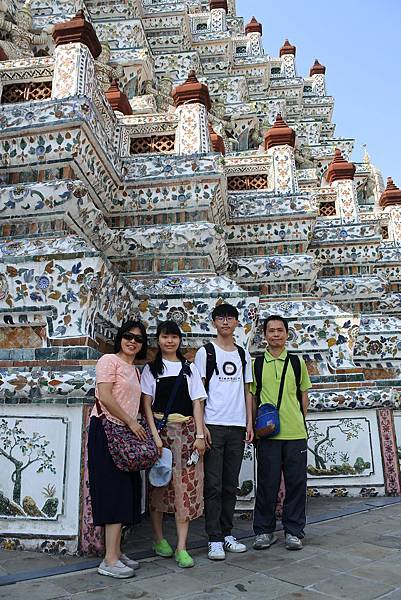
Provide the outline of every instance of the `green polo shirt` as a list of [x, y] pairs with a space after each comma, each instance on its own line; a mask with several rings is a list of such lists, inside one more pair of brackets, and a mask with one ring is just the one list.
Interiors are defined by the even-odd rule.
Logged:
[[[307, 438], [299, 401], [296, 395], [296, 385], [295, 374], [289, 361], [285, 378], [282, 400], [279, 412], [280, 420], [280, 431], [278, 435], [270, 437], [273, 440], [294, 440]], [[285, 359], [288, 351], [284, 350], [278, 358], [274, 358], [267, 350], [264, 355], [264, 361], [262, 377], [261, 404], [268, 403], [277, 405], [280, 383]], [[309, 390], [312, 386], [304, 360], [300, 356], [301, 372], [300, 389], [303, 391]], [[251, 386], [251, 393], [255, 394], [256, 390], [256, 383], [255, 378]]]

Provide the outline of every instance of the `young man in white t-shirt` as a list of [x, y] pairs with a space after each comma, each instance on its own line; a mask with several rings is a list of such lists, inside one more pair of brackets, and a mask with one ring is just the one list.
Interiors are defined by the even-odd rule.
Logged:
[[252, 397], [249, 390], [249, 384], [253, 381], [251, 358], [248, 351], [235, 345], [233, 334], [238, 324], [238, 310], [230, 304], [221, 304], [212, 311], [213, 324], [217, 331], [217, 338], [211, 343], [199, 349], [195, 358], [195, 364], [203, 378], [208, 395], [205, 407], [205, 435], [207, 451], [204, 458], [205, 479], [204, 484], [205, 518], [206, 530], [209, 537], [208, 550], [208, 557], [213, 560], [225, 560], [225, 551], [236, 552], [244, 552], [248, 549], [231, 535], [239, 474], [243, 457], [245, 441], [251, 442], [253, 438], [252, 405]]

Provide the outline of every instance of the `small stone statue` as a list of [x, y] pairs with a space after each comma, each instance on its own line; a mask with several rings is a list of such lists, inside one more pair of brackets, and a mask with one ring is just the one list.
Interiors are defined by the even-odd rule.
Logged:
[[0, 31], [5, 32], [9, 34], [10, 40], [0, 40], [0, 47], [9, 59], [13, 59], [33, 57], [32, 45], [42, 45], [46, 43], [48, 38], [48, 33], [44, 31], [39, 35], [31, 32], [33, 21], [32, 15], [30, 9], [31, 0], [26, 0], [21, 9], [16, 12], [16, 24], [6, 20], [4, 13], [0, 15]]
[[110, 64], [111, 54], [111, 49], [108, 41], [101, 42], [102, 51], [95, 63], [95, 70], [97, 78], [103, 90], [106, 91], [110, 86], [113, 79], [121, 79], [124, 75], [124, 70], [119, 64]]

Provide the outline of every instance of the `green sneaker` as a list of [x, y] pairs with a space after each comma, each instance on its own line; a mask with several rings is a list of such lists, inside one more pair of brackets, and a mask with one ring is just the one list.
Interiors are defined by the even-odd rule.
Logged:
[[194, 561], [190, 555], [186, 550], [176, 550], [175, 555], [175, 559], [179, 567], [184, 568], [189, 568], [194, 566]]
[[166, 539], [162, 539], [159, 543], [153, 543], [152, 547], [157, 556], [168, 558], [172, 557], [174, 553], [173, 549], [170, 545]]

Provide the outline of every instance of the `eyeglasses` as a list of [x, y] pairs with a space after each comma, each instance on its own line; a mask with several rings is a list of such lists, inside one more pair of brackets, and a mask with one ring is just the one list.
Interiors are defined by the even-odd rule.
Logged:
[[215, 319], [216, 321], [221, 323], [225, 321], [229, 322], [227, 323], [233, 323], [231, 322], [235, 321], [235, 317], [231, 316], [217, 316]]
[[135, 342], [143, 344], [144, 343], [144, 339], [141, 335], [130, 333], [132, 332], [126, 332], [122, 334], [122, 338], [128, 341], [135, 341]]

